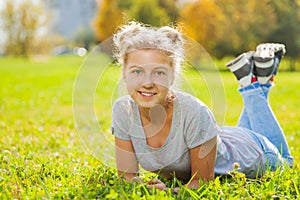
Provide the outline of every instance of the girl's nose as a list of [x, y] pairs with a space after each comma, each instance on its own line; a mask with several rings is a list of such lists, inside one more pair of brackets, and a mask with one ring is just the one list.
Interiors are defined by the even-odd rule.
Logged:
[[145, 75], [143, 82], [143, 87], [148, 88], [152, 88], [154, 85], [153, 79], [152, 75]]

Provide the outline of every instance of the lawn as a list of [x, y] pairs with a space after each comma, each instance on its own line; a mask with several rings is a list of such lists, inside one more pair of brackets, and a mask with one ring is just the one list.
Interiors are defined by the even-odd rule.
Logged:
[[[237, 173], [225, 178], [217, 178], [207, 185], [203, 185], [197, 190], [190, 190], [182, 186], [180, 193], [176, 196], [169, 191], [149, 191], [143, 185], [129, 184], [118, 178], [114, 167], [112, 137], [110, 133], [111, 111], [112, 102], [118, 95], [118, 89], [123, 87], [118, 81], [120, 68], [113, 66], [103, 68], [106, 64], [103, 58], [90, 58], [86, 61], [79, 57], [56, 57], [36, 60], [28, 60], [12, 58], [0, 58], [0, 188], [0, 199], [101, 199], [105, 198], [130, 199], [183, 199], [203, 198], [214, 199], [239, 199], [243, 198], [268, 199], [273, 198], [286, 199], [296, 199], [300, 197], [300, 167], [299, 163], [300, 147], [300, 115], [299, 98], [300, 73], [280, 72], [276, 80], [276, 85], [270, 93], [270, 102], [285, 132], [295, 160], [295, 168], [268, 172], [264, 177], [257, 179], [245, 179]], [[214, 112], [220, 124], [235, 125], [242, 107], [242, 100], [237, 91], [237, 84], [233, 75], [228, 72], [217, 73], [205, 72], [200, 73], [186, 68], [182, 81], [182, 88], [192, 93], [203, 100]], [[141, 176], [146, 180], [154, 176], [150, 173], [143, 172]], [[167, 183], [171, 188], [181, 184], [174, 180]]]

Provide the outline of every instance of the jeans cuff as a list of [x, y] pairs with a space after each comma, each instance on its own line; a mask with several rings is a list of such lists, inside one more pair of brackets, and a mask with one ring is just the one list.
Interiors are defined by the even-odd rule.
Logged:
[[256, 82], [252, 83], [249, 85], [238, 89], [240, 93], [241, 92], [252, 90], [258, 88], [260, 88], [261, 84], [259, 82]]

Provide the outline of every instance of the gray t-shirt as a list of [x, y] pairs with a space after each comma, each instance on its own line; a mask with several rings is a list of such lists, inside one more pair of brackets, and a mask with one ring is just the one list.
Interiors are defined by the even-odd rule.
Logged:
[[258, 166], [262, 161], [262, 152], [250, 135], [251, 131], [236, 127], [219, 127], [216, 122], [209, 108], [201, 101], [195, 97], [186, 93], [174, 91], [174, 97], [172, 124], [168, 137], [164, 145], [159, 148], [151, 148], [147, 143], [140, 117], [138, 106], [130, 96], [123, 96], [116, 100], [113, 107], [113, 122], [112, 126], [113, 134], [118, 138], [124, 140], [131, 141], [139, 163], [145, 170], [155, 172], [167, 178], [171, 178], [175, 175], [179, 180], [189, 180], [191, 177], [191, 167], [189, 150], [198, 146], [206, 142], [216, 136], [218, 137], [217, 149], [217, 156], [215, 170], [215, 174], [224, 174], [233, 169], [233, 163], [238, 161], [241, 170], [249, 176], [255, 176], [251, 174], [258, 168]]

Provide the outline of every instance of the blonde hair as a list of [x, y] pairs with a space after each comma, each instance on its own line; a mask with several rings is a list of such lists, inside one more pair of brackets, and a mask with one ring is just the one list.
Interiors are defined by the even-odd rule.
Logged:
[[184, 52], [183, 48], [184, 42], [183, 38], [180, 32], [174, 28], [169, 26], [165, 26], [158, 28], [132, 21], [131, 20], [128, 24], [121, 26], [118, 32], [114, 34], [113, 38], [114, 46], [114, 55], [120, 65], [126, 64], [126, 57], [129, 52], [140, 49], [157, 49], [166, 52], [170, 57], [172, 61], [172, 65], [175, 69], [176, 72], [180, 72], [181, 67], [181, 63], [184, 58]]

